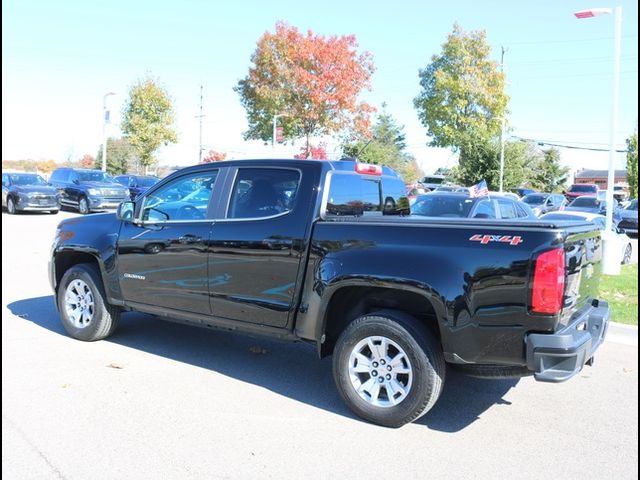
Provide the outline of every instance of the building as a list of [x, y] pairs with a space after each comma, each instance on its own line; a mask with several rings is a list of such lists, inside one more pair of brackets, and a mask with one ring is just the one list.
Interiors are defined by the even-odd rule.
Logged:
[[[600, 189], [605, 190], [607, 189], [608, 175], [608, 170], [594, 170], [584, 169], [576, 172], [574, 179], [574, 183], [581, 184], [596, 184]], [[614, 179], [614, 184], [627, 183], [627, 170], [615, 170]]]

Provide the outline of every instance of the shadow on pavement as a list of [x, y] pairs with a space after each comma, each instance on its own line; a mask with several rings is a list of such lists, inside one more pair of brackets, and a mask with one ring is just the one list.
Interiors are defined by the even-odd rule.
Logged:
[[[349, 418], [356, 418], [343, 403], [334, 386], [331, 369], [331, 357], [319, 361], [315, 349], [307, 344], [296, 344], [235, 333], [204, 329], [160, 320], [153, 316], [136, 313], [125, 313], [117, 330], [107, 341], [217, 372], [239, 380], [263, 387], [282, 395]], [[510, 404], [502, 398], [519, 380], [483, 380], [469, 377], [449, 368], [443, 394], [434, 408], [417, 422], [431, 429], [446, 432], [458, 432], [474, 422], [486, 410], [496, 404]], [[15, 315], [57, 334], [67, 336], [60, 322], [52, 296], [47, 296], [16, 301], [8, 305], [9, 310]]]

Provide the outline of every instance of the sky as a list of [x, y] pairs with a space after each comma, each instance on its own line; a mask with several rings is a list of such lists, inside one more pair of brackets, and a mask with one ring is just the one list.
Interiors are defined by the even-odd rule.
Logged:
[[[107, 126], [107, 135], [118, 136], [121, 112], [131, 86], [147, 74], [159, 79], [174, 101], [179, 142], [158, 150], [161, 165], [190, 165], [198, 162], [200, 84], [203, 88], [203, 148], [226, 152], [230, 158], [292, 157], [303, 143], [273, 148], [258, 141], [245, 142], [241, 135], [247, 128], [246, 114], [233, 87], [247, 74], [258, 38], [281, 20], [302, 30], [325, 35], [356, 35], [360, 51], [370, 51], [376, 66], [371, 91], [363, 92], [361, 98], [379, 109], [383, 102], [400, 125], [404, 125], [408, 148], [428, 175], [439, 167], [456, 165], [456, 156], [451, 150], [430, 148], [426, 129], [420, 122], [412, 102], [420, 91], [418, 73], [441, 48], [456, 21], [466, 30], [485, 30], [494, 60], [499, 61], [503, 47], [509, 102], [508, 136], [586, 148], [608, 149], [612, 99], [614, 23], [612, 14], [578, 21], [572, 12], [592, 7], [611, 7], [596, 0], [440, 1], [328, 1], [303, 3], [298, 1], [252, 1], [225, 2], [184, 0], [177, 2], [146, 1], [7, 0], [2, 2], [2, 159], [76, 159], [87, 153], [95, 156], [103, 137], [103, 95], [114, 92], [106, 101], [113, 123]], [[638, 9], [636, 0], [621, 0], [623, 11], [619, 114], [615, 138], [617, 148], [625, 149], [625, 139], [637, 128], [638, 52]], [[583, 168], [607, 169], [608, 152], [561, 148], [562, 162], [574, 171]], [[327, 139], [330, 158], [340, 158], [338, 140]], [[625, 155], [617, 154], [616, 167], [624, 169]]]

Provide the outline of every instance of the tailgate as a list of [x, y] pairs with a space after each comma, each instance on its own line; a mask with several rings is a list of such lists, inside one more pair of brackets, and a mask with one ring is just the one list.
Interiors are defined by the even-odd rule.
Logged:
[[560, 320], [561, 325], [568, 325], [572, 317], [579, 312], [586, 306], [590, 306], [592, 300], [598, 298], [599, 281], [601, 276], [602, 242], [599, 230], [593, 229], [592, 230], [572, 233], [568, 232], [565, 242], [566, 268], [566, 283], [564, 304]]

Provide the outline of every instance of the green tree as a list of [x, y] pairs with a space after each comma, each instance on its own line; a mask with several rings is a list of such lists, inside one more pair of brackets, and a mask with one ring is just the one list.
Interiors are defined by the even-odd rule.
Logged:
[[146, 170], [155, 164], [154, 152], [161, 146], [177, 142], [177, 134], [173, 128], [174, 116], [172, 101], [165, 89], [160, 86], [157, 81], [151, 78], [146, 78], [139, 81], [130, 88], [129, 97], [123, 111], [123, 121], [121, 127], [125, 138], [136, 152], [141, 166]]
[[404, 126], [399, 126], [394, 118], [387, 112], [383, 103], [383, 111], [377, 115], [375, 124], [367, 135], [363, 135], [357, 140], [343, 145], [343, 155], [350, 157], [356, 157], [362, 162], [380, 165], [385, 165], [395, 170], [401, 174], [405, 182], [415, 182], [422, 172], [414, 157], [406, 152], [405, 139], [403, 132]]
[[637, 132], [636, 132], [628, 138], [626, 142], [627, 144], [627, 176], [631, 198], [638, 198], [638, 139]]
[[569, 177], [569, 168], [561, 166], [560, 159], [560, 151], [553, 147], [546, 150], [542, 150], [542, 156], [535, 164], [533, 169], [530, 183], [533, 188], [545, 192], [561, 192], [566, 186], [567, 181]]
[[[107, 172], [111, 175], [118, 175], [131, 172], [139, 173], [137, 168], [137, 157], [135, 151], [126, 138], [107, 138]], [[102, 169], [102, 145], [100, 145], [95, 162], [95, 168]]]
[[505, 79], [496, 62], [490, 59], [491, 50], [484, 31], [465, 32], [459, 25], [455, 23], [453, 31], [442, 46], [441, 54], [433, 56], [430, 64], [419, 72], [421, 91], [414, 101], [414, 105], [423, 124], [426, 128], [431, 139], [430, 145], [438, 147], [450, 147], [459, 152], [463, 163], [469, 149], [469, 155], [477, 156], [477, 149], [481, 150], [497, 136], [500, 130], [502, 118], [506, 115], [508, 98], [505, 92]]
[[[496, 138], [485, 143], [476, 142], [468, 146], [465, 153], [465, 161], [452, 169], [452, 175], [455, 181], [467, 186], [475, 184], [482, 180], [486, 180], [490, 190], [499, 190], [500, 164], [500, 143]], [[507, 141], [505, 145], [504, 173], [503, 186], [504, 190], [515, 189], [527, 181], [532, 176], [532, 168], [540, 160], [540, 152], [533, 143], [519, 141]]]

